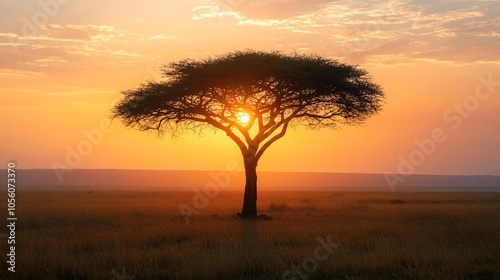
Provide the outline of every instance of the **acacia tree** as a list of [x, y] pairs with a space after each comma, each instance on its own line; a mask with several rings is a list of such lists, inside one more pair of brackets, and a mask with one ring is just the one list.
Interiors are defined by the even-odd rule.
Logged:
[[148, 82], [136, 88], [123, 92], [123, 99], [116, 104], [113, 110], [113, 117], [122, 119], [125, 125], [143, 130], [156, 130], [160, 133], [168, 132], [175, 135], [188, 129], [199, 131], [210, 127], [224, 132], [236, 143], [243, 155], [246, 179], [243, 207], [240, 215], [244, 217], [257, 217], [257, 165], [264, 152], [274, 143], [285, 135], [289, 127], [295, 125], [304, 125], [316, 128], [325, 127], [335, 127], [339, 124], [358, 124], [380, 111], [384, 95], [379, 86], [373, 83], [365, 70], [316, 55], [285, 54], [278, 52], [267, 52], [246, 50], [229, 53], [220, 57], [197, 60], [186, 59], [166, 65], [162, 69], [164, 80], [155, 82]]

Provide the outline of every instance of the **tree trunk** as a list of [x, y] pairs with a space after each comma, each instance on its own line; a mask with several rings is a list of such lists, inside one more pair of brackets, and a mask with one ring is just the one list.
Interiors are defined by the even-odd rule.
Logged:
[[257, 171], [256, 173], [257, 162], [253, 157], [249, 157], [245, 159], [245, 172], [246, 180], [244, 198], [243, 205], [241, 213], [241, 217], [250, 218], [257, 218]]

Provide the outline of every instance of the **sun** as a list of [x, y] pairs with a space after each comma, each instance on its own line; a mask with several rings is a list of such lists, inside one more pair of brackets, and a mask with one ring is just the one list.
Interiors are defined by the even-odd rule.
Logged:
[[243, 124], [247, 124], [250, 120], [250, 116], [246, 113], [243, 112], [239, 117], [239, 122]]

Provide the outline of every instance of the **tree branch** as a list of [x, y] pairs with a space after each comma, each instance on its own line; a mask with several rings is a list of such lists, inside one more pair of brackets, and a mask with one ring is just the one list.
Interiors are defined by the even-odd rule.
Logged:
[[235, 134], [233, 133], [229, 127], [226, 127], [215, 120], [209, 117], [208, 117], [203, 121], [223, 131], [237, 144], [240, 149], [242, 153], [245, 153], [248, 149], [244, 142]]
[[281, 132], [277, 134], [271, 138], [260, 148], [256, 154], [255, 159], [257, 161], [259, 160], [262, 155], [267, 149], [270, 146], [275, 142], [281, 138], [285, 135], [289, 124], [289, 121], [286, 121], [283, 126]]

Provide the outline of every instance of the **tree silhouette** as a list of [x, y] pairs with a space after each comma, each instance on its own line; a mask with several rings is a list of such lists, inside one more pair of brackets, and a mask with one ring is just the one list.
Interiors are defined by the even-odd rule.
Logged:
[[187, 59], [171, 63], [162, 69], [164, 80], [156, 82], [148, 82], [135, 89], [124, 91], [122, 100], [116, 104], [113, 110], [113, 117], [122, 119], [125, 125], [143, 130], [157, 130], [160, 134], [166, 131], [175, 135], [186, 130], [200, 131], [209, 127], [224, 131], [237, 144], [243, 156], [246, 179], [244, 198], [241, 217], [257, 217], [257, 165], [264, 152], [275, 142], [284, 136], [291, 125], [304, 125], [315, 128], [326, 127], [335, 127], [339, 124], [359, 124], [380, 110], [384, 95], [379, 86], [373, 83], [365, 70], [316, 55], [285, 54], [278, 52], [267, 52], [246, 50], [229, 53], [220, 57], [196, 60]]

